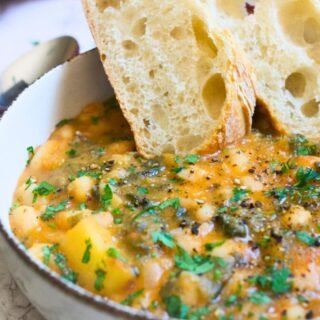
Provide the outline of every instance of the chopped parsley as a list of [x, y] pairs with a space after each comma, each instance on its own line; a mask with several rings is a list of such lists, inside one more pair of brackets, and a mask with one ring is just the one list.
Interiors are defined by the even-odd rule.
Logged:
[[103, 192], [101, 196], [101, 204], [103, 209], [106, 210], [108, 209], [111, 204], [113, 197], [113, 193], [112, 189], [109, 184], [106, 184], [103, 190]]
[[297, 187], [302, 187], [309, 183], [309, 182], [313, 180], [318, 181], [320, 180], [320, 174], [310, 168], [307, 168], [299, 167], [296, 173], [296, 178], [298, 181], [298, 183], [294, 186]]
[[27, 146], [28, 158], [26, 165], [28, 166], [33, 158], [35, 154], [34, 148], [32, 146], [29, 146], [28, 148]]
[[304, 231], [297, 231], [296, 234], [297, 239], [304, 243], [305, 244], [309, 246], [316, 246], [319, 242], [320, 239], [316, 237], [315, 237]]
[[31, 185], [35, 183], [36, 180], [30, 176], [25, 183], [26, 185], [25, 190], [28, 190], [31, 186]]
[[212, 260], [208, 257], [198, 255], [190, 256], [183, 248], [179, 247], [178, 248], [178, 253], [174, 256], [175, 262], [177, 267], [183, 270], [191, 272], [195, 274], [201, 274], [205, 273], [214, 269], [215, 265]]
[[189, 306], [183, 303], [180, 297], [176, 295], [172, 295], [167, 297], [163, 301], [166, 306], [166, 309], [170, 317], [176, 318], [179, 319], [186, 319], [189, 311]]
[[67, 150], [66, 154], [71, 158], [74, 158], [77, 154], [77, 153], [76, 149], [72, 148], [69, 148], [71, 149]]
[[70, 282], [75, 283], [77, 282], [78, 274], [71, 270], [67, 265], [67, 260], [65, 256], [63, 254], [59, 253], [55, 253], [55, 257], [54, 261], [55, 263], [62, 273], [62, 278], [63, 278]]
[[81, 177], [86, 176], [91, 177], [95, 179], [99, 179], [101, 176], [101, 172], [91, 171], [86, 171], [80, 170], [79, 172], [78, 170], [77, 177]]
[[165, 208], [171, 207], [175, 209], [176, 210], [178, 210], [179, 209], [181, 205], [180, 203], [180, 199], [178, 198], [171, 198], [173, 199], [169, 199], [163, 202], [159, 205], [159, 209], [162, 210], [167, 209]]
[[238, 295], [236, 294], [232, 294], [226, 299], [225, 304], [226, 306], [230, 306], [234, 304], [238, 301]]
[[220, 241], [212, 243], [206, 243], [205, 246], [206, 251], [211, 251], [218, 247], [222, 246], [225, 242], [225, 240], [221, 240], [223, 241]]
[[149, 190], [147, 188], [143, 187], [138, 187], [137, 190], [138, 193], [143, 194], [148, 194], [149, 192]]
[[86, 247], [81, 261], [82, 261], [83, 264], [88, 264], [90, 262], [91, 256], [92, 243], [90, 239], [86, 239], [88, 240], [85, 240], [85, 243]]
[[64, 210], [65, 210], [66, 207], [68, 203], [68, 200], [64, 200], [55, 207], [51, 205], [47, 206], [46, 210], [45, 211], [40, 217], [42, 221], [48, 221], [54, 218], [56, 214]]
[[83, 210], [87, 209], [87, 205], [84, 203], [80, 203], [79, 206], [79, 210]]
[[257, 291], [252, 294], [251, 294], [249, 299], [252, 303], [260, 305], [268, 304], [272, 302], [272, 301], [269, 296], [264, 293], [265, 292], [259, 291]]
[[47, 266], [49, 265], [50, 259], [53, 253], [57, 250], [58, 246], [59, 245], [55, 244], [51, 246], [49, 246], [47, 245], [42, 248], [43, 258], [43, 263]]
[[141, 211], [136, 215], [133, 217], [133, 221], [134, 221], [143, 216], [147, 214], [152, 215], [153, 215], [170, 207], [171, 207], [177, 211], [181, 208], [180, 198], [171, 198], [173, 199], [169, 199], [157, 205], [152, 205]]
[[175, 248], [176, 245], [174, 240], [172, 236], [168, 233], [163, 231], [154, 231], [152, 234], [152, 240], [155, 242], [159, 242], [163, 244], [165, 246], [171, 248]]
[[262, 289], [267, 289], [272, 291], [273, 293], [278, 294], [282, 294], [288, 292], [292, 289], [292, 283], [290, 280], [291, 273], [287, 267], [280, 269], [273, 268], [269, 268], [266, 270], [266, 274], [262, 275], [258, 275], [253, 277], [249, 280], [249, 282], [255, 284]]
[[114, 258], [115, 258], [121, 261], [126, 263], [128, 262], [127, 258], [126, 258], [122, 255], [121, 255], [117, 249], [113, 248], [109, 248], [107, 251], [108, 256]]
[[105, 271], [101, 269], [97, 269], [95, 272], [96, 278], [94, 285], [94, 287], [96, 290], [97, 291], [101, 291], [104, 287], [104, 282], [106, 277], [106, 273]]
[[290, 144], [295, 154], [295, 155], [300, 156], [317, 155], [317, 147], [316, 145], [311, 143], [302, 135], [299, 134], [294, 136], [290, 139]]
[[198, 155], [192, 154], [194, 155], [189, 155], [184, 158], [184, 161], [188, 163], [189, 164], [194, 164], [198, 162], [200, 158], [200, 156]]
[[205, 316], [209, 314], [209, 308], [205, 306], [196, 309], [190, 312], [188, 316], [188, 320], [200, 320]]
[[141, 289], [127, 296], [121, 303], [123, 305], [127, 305], [131, 306], [135, 299], [136, 299], [141, 296], [144, 292], [144, 289]]
[[37, 200], [38, 196], [47, 196], [57, 191], [57, 188], [49, 183], [45, 181], [43, 181], [32, 191], [33, 195], [33, 202], [34, 204]]
[[249, 190], [243, 189], [237, 187], [233, 189], [233, 194], [231, 198], [230, 197], [230, 202], [235, 203], [236, 203], [242, 200], [247, 197], [250, 192]]

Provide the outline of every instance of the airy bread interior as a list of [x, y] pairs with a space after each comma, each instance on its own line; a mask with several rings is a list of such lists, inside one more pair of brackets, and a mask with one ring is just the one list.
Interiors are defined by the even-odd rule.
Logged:
[[248, 1], [242, 0], [204, 0], [209, 8], [211, 19], [221, 26], [231, 30], [246, 53], [251, 63], [257, 79], [257, 95], [261, 106], [267, 108], [276, 128], [283, 133], [301, 133], [311, 138], [320, 137], [320, 114], [319, 110], [320, 92], [320, 2], [316, 0], [262, 0], [251, 2], [255, 7], [248, 7]]
[[227, 143], [233, 142], [246, 133], [251, 128], [251, 119], [255, 102], [255, 94], [253, 84], [240, 49], [236, 47], [230, 35], [215, 28], [207, 18], [204, 7], [195, 0], [165, 0], [159, 1], [137, 0], [83, 0], [87, 16], [107, 73], [116, 93], [122, 109], [133, 130], [138, 149], [143, 155], [150, 157], [167, 152], [182, 154], [193, 152], [211, 152]]

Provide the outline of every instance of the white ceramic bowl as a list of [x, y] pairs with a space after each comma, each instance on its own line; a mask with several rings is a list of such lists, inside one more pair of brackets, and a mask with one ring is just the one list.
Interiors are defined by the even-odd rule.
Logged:
[[27, 156], [26, 147], [31, 146], [38, 146], [46, 141], [57, 123], [62, 119], [76, 116], [86, 104], [95, 101], [101, 101], [112, 95], [113, 91], [103, 71], [97, 51], [93, 50], [51, 71], [22, 93], [0, 122], [0, 193], [1, 197], [0, 206], [0, 249], [12, 275], [22, 291], [47, 320], [92, 320], [125, 319], [156, 319], [149, 313], [135, 310], [115, 303], [109, 300], [95, 295], [75, 285], [68, 283], [27, 254], [24, 248], [14, 236], [9, 226], [9, 213], [15, 188], [19, 177], [25, 167]]

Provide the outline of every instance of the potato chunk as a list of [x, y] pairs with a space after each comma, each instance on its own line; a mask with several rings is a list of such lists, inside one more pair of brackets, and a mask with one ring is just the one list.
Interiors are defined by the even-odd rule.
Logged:
[[[111, 248], [116, 248], [117, 245], [113, 239], [111, 233], [100, 225], [95, 218], [92, 216], [82, 220], [74, 227], [67, 232], [63, 241], [61, 242], [60, 249], [67, 258], [69, 267], [79, 274], [79, 284], [91, 290], [97, 291], [103, 295], [107, 295], [121, 291], [128, 287], [135, 277], [129, 264], [119, 259], [108, 256], [107, 251]], [[97, 287], [97, 279], [99, 272], [105, 274], [105, 279]], [[89, 256], [85, 261], [84, 256], [89, 243], [91, 247]]]

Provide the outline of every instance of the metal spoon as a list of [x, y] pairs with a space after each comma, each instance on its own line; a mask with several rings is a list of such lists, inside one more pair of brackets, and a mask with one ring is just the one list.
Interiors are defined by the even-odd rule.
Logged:
[[63, 63], [77, 55], [79, 52], [79, 46], [77, 42], [73, 37], [67, 36], [63, 36], [41, 44], [36, 47], [9, 66], [0, 78], [0, 118], [4, 111], [6, 111], [11, 104], [17, 97], [19, 94], [36, 80], [53, 68]]

